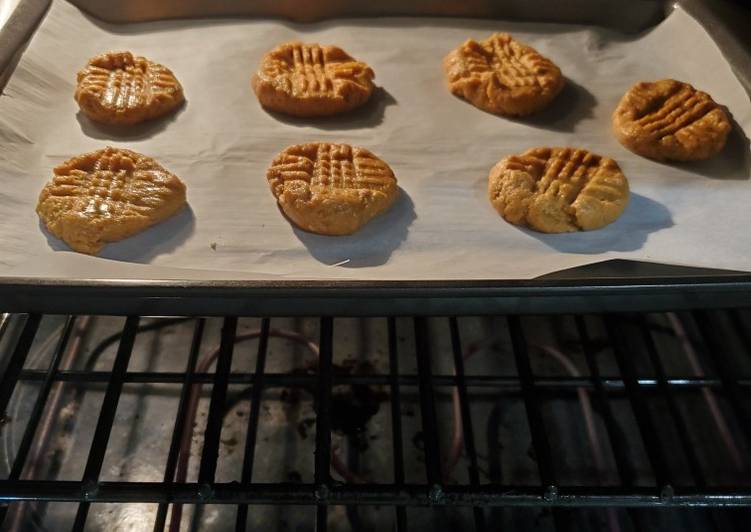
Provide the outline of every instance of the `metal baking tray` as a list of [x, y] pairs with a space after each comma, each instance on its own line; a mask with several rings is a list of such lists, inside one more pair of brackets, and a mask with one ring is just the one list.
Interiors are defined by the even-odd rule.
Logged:
[[[496, 313], [573, 312], [738, 306], [751, 304], [751, 273], [683, 267], [623, 260], [610, 260], [526, 280], [434, 281], [215, 281], [56, 279], [0, 277], [0, 311], [20, 312], [136, 314], [267, 315], [483, 314]], [[727, 0], [681, 0], [672, 3], [659, 0], [574, 0], [563, 3], [546, 0], [521, 2], [482, 0], [437, 2], [422, 0], [408, 3], [390, 0], [374, 4], [358, 1], [345, 3], [329, 0], [319, 2], [222, 0], [213, 3], [199, 0], [114, 0], [106, 3], [95, 0], [72, 0], [78, 7], [105, 21], [119, 23], [175, 18], [227, 16], [272, 16], [304, 22], [336, 17], [405, 15], [501, 18], [531, 21], [593, 24], [636, 33], [658, 24], [677, 4], [699, 21], [717, 44], [747, 92], [751, 95], [751, 46], [747, 29], [751, 24], [751, 11]], [[51, 0], [0, 0], [0, 86], [4, 85], [29, 39], [48, 8]]]

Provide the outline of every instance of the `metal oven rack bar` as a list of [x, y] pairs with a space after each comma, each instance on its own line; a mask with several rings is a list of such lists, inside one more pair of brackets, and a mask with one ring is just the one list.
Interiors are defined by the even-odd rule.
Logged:
[[[389, 371], [379, 375], [337, 374], [332, 365], [333, 339], [337, 318], [320, 318], [320, 356], [316, 371], [304, 374], [273, 373], [265, 370], [267, 345], [273, 319], [263, 319], [258, 342], [258, 356], [253, 373], [232, 371], [233, 347], [237, 338], [238, 317], [224, 317], [216, 372], [196, 371], [206, 319], [195, 318], [192, 344], [186, 347], [186, 372], [128, 371], [128, 361], [138, 334], [155, 326], [136, 316], [126, 318], [121, 332], [104, 341], [119, 344], [112, 370], [72, 369], [61, 364], [68, 346], [80, 334], [82, 318], [69, 316], [61, 333], [48, 369], [25, 369], [24, 364], [44, 316], [33, 314], [14, 318], [23, 322], [0, 381], [0, 406], [4, 410], [18, 383], [38, 382], [41, 386], [8, 479], [0, 480], [1, 519], [12, 519], [7, 507], [35, 501], [61, 501], [80, 504], [72, 530], [83, 530], [91, 504], [144, 502], [159, 503], [153, 530], [164, 530], [169, 505], [237, 505], [236, 530], [245, 530], [248, 504], [307, 505], [317, 508], [317, 530], [327, 530], [327, 511], [331, 505], [393, 505], [396, 530], [408, 530], [407, 507], [471, 507], [476, 530], [487, 530], [486, 511], [493, 507], [553, 507], [556, 530], [567, 529], [567, 512], [589, 508], [630, 508], [629, 517], [639, 526], [639, 508], [711, 507], [751, 507], [751, 483], [735, 486], [710, 485], [688, 435], [689, 420], [676, 406], [683, 392], [710, 388], [727, 402], [747, 448], [751, 443], [747, 409], [751, 401], [751, 376], [738, 373], [728, 355], [731, 350], [720, 327], [714, 326], [718, 315], [728, 316], [735, 335], [743, 340], [743, 355], [749, 355], [746, 310], [684, 312], [679, 319], [702, 332], [701, 347], [716, 367], [710, 377], [668, 375], [663, 367], [651, 323], [645, 315], [618, 314], [566, 316], [579, 335], [578, 341], [591, 368], [588, 377], [537, 377], [530, 362], [526, 316], [509, 316], [504, 319], [516, 362], [516, 375], [466, 375], [463, 360], [467, 347], [462, 344], [456, 317], [439, 319], [451, 334], [453, 374], [434, 374], [427, 318], [414, 317], [415, 352], [397, 352], [395, 318], [383, 318], [388, 332]], [[183, 386], [162, 482], [99, 481], [99, 476], [120, 395], [125, 383], [174, 383]], [[394, 481], [386, 484], [337, 482], [331, 475], [331, 393], [334, 386], [353, 383], [386, 385], [392, 394]], [[313, 483], [254, 483], [253, 464], [263, 389], [276, 387], [304, 387], [316, 393], [315, 477]], [[85, 469], [80, 481], [29, 478], [27, 458], [54, 383], [105, 384], [106, 388]], [[522, 398], [539, 467], [539, 484], [480, 483], [470, 410], [470, 390], [478, 388], [517, 393]], [[590, 391], [604, 422], [620, 478], [619, 485], [599, 486], [569, 485], [557, 480], [557, 466], [551, 455], [550, 439], [555, 437], [541, 413], [541, 405], [552, 397], [574, 393], [580, 388]], [[229, 384], [252, 384], [252, 408], [248, 422], [241, 482], [215, 482], [219, 441]], [[434, 390], [438, 385], [457, 388], [469, 475], [466, 483], [446, 483], [443, 470]], [[213, 385], [197, 482], [175, 482], [174, 477], [181, 439], [185, 433], [189, 390], [198, 383]], [[400, 386], [417, 386], [425, 441], [425, 481], [405, 483], [399, 409]], [[618, 434], [619, 421], [609, 404], [615, 398], [626, 398], [636, 421], [654, 482], [638, 484]], [[681, 449], [666, 449], [646, 400], [661, 396], [669, 404], [669, 417], [681, 437]], [[598, 366], [602, 346], [593, 346], [590, 331], [593, 326], [603, 328], [620, 370], [618, 375], [603, 375]], [[691, 483], [676, 483], [664, 453], [683, 452], [689, 464]], [[399, 370], [399, 361], [414, 356], [417, 362], [417, 374], [405, 374]], [[636, 365], [648, 364], [655, 374], [646, 378]]]

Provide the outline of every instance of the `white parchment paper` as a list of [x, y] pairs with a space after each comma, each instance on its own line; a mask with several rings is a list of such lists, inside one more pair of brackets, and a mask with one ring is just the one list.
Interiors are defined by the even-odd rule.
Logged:
[[[64, 1], [54, 1], [0, 98], [0, 274], [65, 278], [290, 279], [522, 279], [611, 257], [751, 271], [751, 233], [746, 226], [751, 198], [750, 159], [747, 135], [751, 129], [749, 98], [714, 44], [697, 22], [679, 9], [653, 30], [637, 37], [589, 27], [451, 19], [396, 18], [335, 21], [306, 25], [267, 20], [205, 20], [109, 26], [90, 18]], [[187, 183], [190, 208], [175, 218], [123, 242], [108, 245], [98, 259], [73, 253], [41, 227], [34, 210], [39, 192], [56, 165], [71, 156], [109, 145], [125, 147], [153, 156]], [[543, 235], [509, 225], [496, 214], [486, 197], [487, 172], [503, 156], [540, 145], [581, 147], [616, 159], [631, 182], [632, 199], [621, 219], [604, 229], [586, 233]], [[393, 167], [403, 192], [395, 207], [351, 237], [319, 237], [293, 228], [280, 213], [265, 181], [266, 166], [286, 145], [314, 140], [344, 142], [369, 148]], [[676, 77], [708, 92], [731, 111], [738, 124], [725, 149], [715, 160], [694, 164], [665, 165], [632, 155], [610, 133], [610, 114], [624, 92], [634, 81]], [[341, 46], [373, 67], [380, 90], [368, 106], [350, 115], [328, 120], [299, 120], [269, 114], [260, 107], [250, 88], [250, 78], [265, 50], [290, 38]], [[452, 96], [446, 88], [440, 63], [445, 54], [468, 37], [483, 38], [495, 31], [509, 31], [561, 65], [569, 85], [549, 109], [529, 119], [511, 120], [487, 114]], [[80, 114], [73, 97], [76, 72], [96, 53], [126, 49], [165, 64], [174, 71], [184, 86], [187, 103], [176, 115], [123, 132], [96, 125]]]

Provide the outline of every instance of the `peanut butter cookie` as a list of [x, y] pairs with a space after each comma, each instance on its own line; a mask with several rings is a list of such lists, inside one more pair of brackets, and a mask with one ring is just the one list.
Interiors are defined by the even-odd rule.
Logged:
[[291, 42], [279, 45], [264, 56], [256, 74], [252, 77], [252, 85], [261, 105], [270, 110], [302, 117], [326, 116], [346, 112], [362, 105], [369, 99], [374, 89], [373, 79], [375, 75], [372, 69], [364, 63], [356, 60], [339, 47]]
[[41, 192], [36, 211], [51, 233], [65, 242], [75, 251], [90, 254], [97, 254], [106, 243], [117, 241], [133, 235], [177, 213], [186, 203], [186, 187], [180, 179], [165, 169], [153, 159], [129, 150], [109, 147], [69, 159], [53, 170], [54, 176]]
[[388, 209], [394, 202], [398, 194], [397, 181], [390, 167], [366, 149], [347, 145], [321, 142], [289, 146], [275, 158], [267, 172], [267, 178], [272, 192], [286, 216], [303, 230], [326, 235], [347, 235], [356, 231], [374, 217]]
[[179, 82], [168, 68], [126, 51], [104, 53], [89, 60], [87, 66], [78, 73], [75, 97], [82, 111], [92, 120], [108, 124], [131, 125], [167, 114], [181, 104], [184, 100], [183, 90]]
[[463, 98], [479, 108], [492, 113], [514, 116], [523, 116], [542, 110], [559, 94], [566, 82], [560, 70], [553, 62], [539, 54], [536, 50], [517, 41], [505, 33], [495, 33], [485, 40], [477, 41], [470, 39], [446, 56], [443, 64], [450, 91], [454, 94]]
[[520, 155], [512, 155], [500, 161], [490, 170], [488, 190], [490, 201], [503, 218], [516, 225], [525, 225], [534, 230], [547, 233], [556, 233], [595, 229], [605, 226], [618, 218], [626, 207], [629, 197], [628, 181], [615, 161], [581, 149], [540, 147], [529, 150]]
[[626, 148], [642, 156], [661, 161], [669, 160], [682, 161], [704, 160], [716, 154], [724, 147], [731, 125], [729, 118], [723, 110], [707, 93], [697, 90], [691, 85], [670, 79], [653, 82], [640, 82], [631, 87], [622, 98], [613, 115], [613, 130], [616, 137]]

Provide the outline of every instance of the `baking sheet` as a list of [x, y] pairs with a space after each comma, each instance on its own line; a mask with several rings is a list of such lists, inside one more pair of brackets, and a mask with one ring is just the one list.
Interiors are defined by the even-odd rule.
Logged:
[[[522, 279], [611, 258], [751, 271], [751, 233], [743, 224], [751, 196], [751, 157], [747, 135], [751, 129], [749, 98], [707, 33], [680, 8], [653, 30], [637, 37], [589, 27], [455, 19], [399, 18], [343, 20], [304, 25], [268, 20], [208, 20], [109, 25], [90, 18], [67, 2], [54, 1], [0, 98], [0, 275], [66, 278], [449, 280], [454, 279]], [[37, 196], [54, 166], [71, 156], [107, 145], [126, 147], [154, 157], [187, 183], [190, 208], [171, 220], [127, 240], [107, 246], [98, 259], [66, 251], [66, 246], [43, 230], [34, 211]], [[631, 182], [632, 201], [620, 219], [601, 231], [545, 236], [507, 224], [495, 213], [486, 197], [487, 171], [503, 156], [540, 145], [581, 147], [616, 158]], [[309, 234], [292, 227], [279, 211], [266, 185], [265, 170], [272, 158], [287, 145], [319, 139], [365, 146], [392, 165], [403, 193], [393, 208], [351, 237], [328, 237]], [[665, 165], [641, 158], [624, 149], [610, 134], [610, 114], [625, 90], [635, 81], [674, 77], [694, 84], [728, 107], [738, 122], [725, 150], [713, 161], [691, 164]], [[380, 88], [370, 105], [350, 115], [328, 120], [291, 119], [263, 111], [250, 88], [250, 76], [264, 52], [277, 43], [292, 39], [338, 44], [373, 67]], [[549, 109], [529, 119], [511, 120], [482, 112], [447, 92], [442, 72], [441, 57], [468, 37], [482, 38], [495, 31], [509, 31], [561, 65], [569, 85]], [[80, 114], [73, 98], [75, 74], [90, 56], [111, 49], [128, 49], [169, 66], [184, 85], [187, 103], [176, 115], [122, 132], [94, 124]]]

